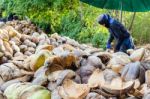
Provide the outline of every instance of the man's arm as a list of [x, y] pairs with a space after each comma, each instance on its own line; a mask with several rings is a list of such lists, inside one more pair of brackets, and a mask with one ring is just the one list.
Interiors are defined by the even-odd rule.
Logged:
[[108, 38], [107, 47], [106, 45], [107, 49], [109, 49], [111, 48], [111, 43], [114, 39], [114, 37], [110, 32], [109, 40]]
[[119, 51], [121, 46], [123, 42], [123, 40], [118, 40], [116, 45], [114, 51], [115, 52]]

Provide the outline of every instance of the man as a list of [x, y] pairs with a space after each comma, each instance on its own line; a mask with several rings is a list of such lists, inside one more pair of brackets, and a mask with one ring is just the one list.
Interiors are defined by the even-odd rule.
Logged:
[[134, 45], [131, 37], [130, 34], [122, 24], [116, 20], [112, 18], [107, 14], [103, 14], [98, 18], [98, 22], [101, 26], [102, 25], [109, 29], [110, 34], [107, 44], [106, 49], [107, 47], [107, 51], [109, 51], [111, 48], [111, 43], [115, 38], [116, 42], [116, 45], [114, 49], [114, 52], [118, 52], [119, 51], [127, 53], [125, 52], [129, 49], [134, 49]]

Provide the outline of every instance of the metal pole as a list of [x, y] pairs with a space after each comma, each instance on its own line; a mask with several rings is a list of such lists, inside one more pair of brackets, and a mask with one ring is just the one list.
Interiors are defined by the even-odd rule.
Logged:
[[136, 12], [134, 12], [133, 17], [129, 28], [129, 32], [131, 30], [133, 25], [136, 14]]
[[120, 2], [121, 6], [120, 17], [120, 21], [122, 24], [122, 14], [123, 16], [122, 7], [122, 1]]

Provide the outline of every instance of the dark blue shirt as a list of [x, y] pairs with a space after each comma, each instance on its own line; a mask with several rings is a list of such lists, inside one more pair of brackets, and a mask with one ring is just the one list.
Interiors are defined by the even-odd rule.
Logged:
[[113, 40], [114, 38], [117, 42], [115, 49], [118, 50], [119, 50], [122, 43], [124, 39], [131, 37], [130, 36], [130, 34], [122, 24], [116, 20], [112, 18], [109, 18], [108, 23], [109, 21], [109, 27], [108, 27], [110, 34], [107, 44], [107, 48], [111, 48], [111, 43]]

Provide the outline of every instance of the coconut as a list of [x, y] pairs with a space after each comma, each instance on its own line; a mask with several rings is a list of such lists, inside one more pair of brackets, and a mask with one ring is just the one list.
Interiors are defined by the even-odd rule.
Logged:
[[89, 92], [90, 88], [89, 89], [88, 85], [84, 84], [77, 84], [74, 82], [68, 79], [69, 80], [65, 80], [62, 86], [59, 87], [58, 91], [60, 95], [63, 99], [82, 99], [86, 97]]
[[31, 85], [31, 86], [24, 88], [19, 95], [19, 98], [22, 99], [29, 99], [27, 98], [32, 99], [50, 99], [51, 97], [50, 93], [47, 89], [46, 91], [46, 88], [43, 87], [38, 85]]
[[144, 55], [145, 51], [145, 49], [143, 48], [142, 48], [135, 50], [130, 56], [130, 57], [133, 62], [137, 61], [141, 61]]
[[131, 80], [135, 80], [138, 76], [140, 71], [140, 62], [136, 62], [134, 63], [130, 63], [125, 66], [121, 74], [123, 75], [121, 75], [123, 79], [127, 81]]
[[126, 54], [122, 52], [116, 52], [118, 53], [114, 53], [111, 60], [110, 61], [107, 66], [108, 67], [109, 67], [114, 71], [117, 73], [121, 73], [122, 70], [125, 65], [131, 62], [130, 57]]
[[[19, 96], [23, 89], [24, 90], [26, 87], [31, 86], [31, 84], [27, 83], [15, 83], [13, 84], [12, 84], [6, 88], [5, 92], [4, 90], [4, 96], [5, 94], [7, 98], [10, 99], [20, 99]], [[15, 89], [15, 90], [14, 91], [14, 89]]]
[[45, 50], [41, 50], [38, 54], [31, 55], [33, 56], [33, 59], [31, 59], [30, 66], [30, 68], [34, 71], [35, 71], [42, 66], [43, 66], [45, 61], [50, 55], [49, 51]]
[[114, 78], [110, 84], [105, 84], [101, 86], [106, 92], [116, 95], [118, 95], [126, 93], [133, 88], [134, 82], [134, 81], [123, 82], [121, 78], [119, 76], [118, 78]]
[[90, 92], [86, 97], [86, 99], [106, 99], [104, 96], [100, 95], [99, 94], [94, 92]]
[[51, 45], [41, 45], [36, 48], [36, 52], [34, 53], [37, 53], [41, 50], [47, 50], [52, 51], [53, 50], [53, 46]]
[[63, 83], [65, 79], [71, 79], [75, 77], [76, 76], [75, 72], [74, 72], [71, 70], [64, 70], [62, 71], [57, 71], [52, 73], [48, 75], [49, 84], [48, 88], [51, 90], [52, 90], [57, 87]]

